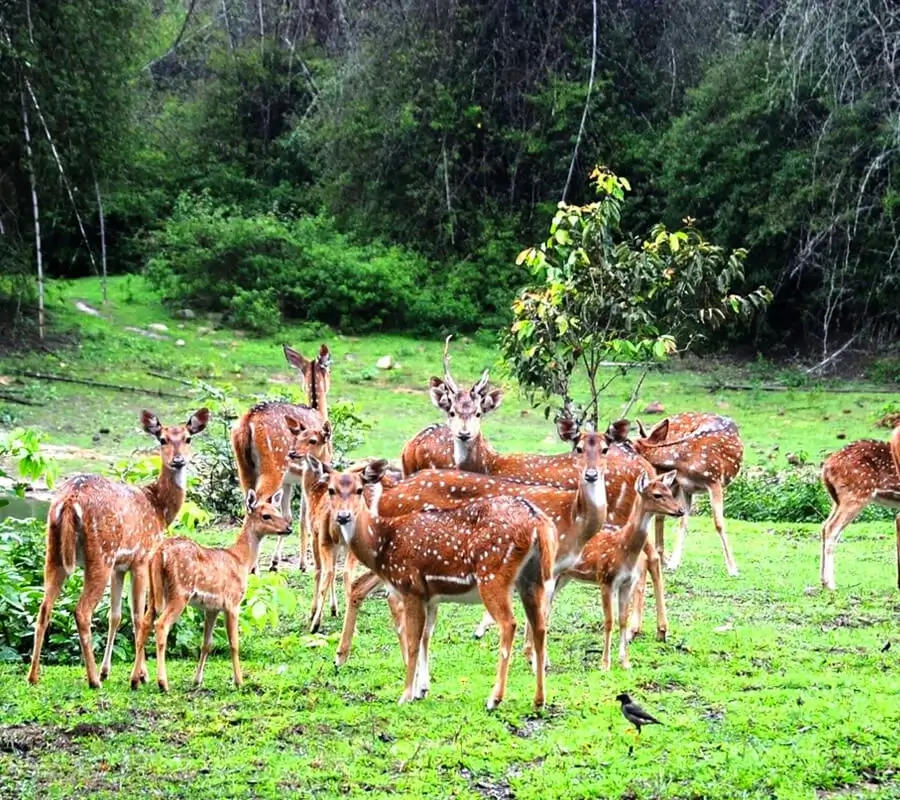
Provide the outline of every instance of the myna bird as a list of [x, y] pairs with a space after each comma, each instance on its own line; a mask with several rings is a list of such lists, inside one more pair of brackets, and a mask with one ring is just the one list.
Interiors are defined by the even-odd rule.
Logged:
[[632, 701], [631, 697], [626, 693], [621, 693], [615, 697], [621, 704], [621, 711], [624, 717], [630, 722], [636, 726], [638, 735], [640, 735], [642, 725], [659, 724], [663, 724], [652, 716], [639, 705]]

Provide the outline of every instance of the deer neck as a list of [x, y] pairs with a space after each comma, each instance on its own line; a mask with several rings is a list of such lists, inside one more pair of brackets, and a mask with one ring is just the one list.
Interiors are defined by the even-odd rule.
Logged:
[[308, 395], [309, 407], [319, 412], [323, 420], [328, 419], [327, 399], [323, 384], [317, 375], [315, 366], [312, 366], [308, 390]]
[[[380, 533], [380, 529], [385, 525], [385, 521], [371, 515], [368, 508], [364, 508], [356, 517], [355, 521], [345, 526], [340, 526], [340, 532], [342, 539], [358, 559], [369, 569], [377, 573], [376, 562], [383, 543], [383, 537]], [[353, 526], [352, 531], [345, 530], [348, 526]]]
[[156, 481], [144, 487], [143, 490], [151, 503], [163, 519], [167, 528], [175, 520], [184, 502], [187, 479], [187, 466], [177, 470], [173, 470], [163, 465]]
[[576, 518], [579, 522], [579, 541], [584, 543], [604, 527], [606, 521], [608, 508], [605, 476], [601, 474], [600, 478], [591, 484], [582, 478], [575, 498], [575, 512]]
[[454, 462], [458, 469], [475, 472], [490, 473], [490, 464], [498, 454], [489, 445], [480, 432], [476, 437], [466, 442], [461, 441], [457, 436], [453, 437]]
[[621, 530], [622, 543], [626, 552], [632, 555], [638, 554], [643, 548], [648, 535], [650, 523], [654, 515], [653, 511], [648, 510], [642, 497], [638, 492], [635, 498], [628, 520]]
[[235, 542], [229, 550], [241, 568], [244, 576], [246, 576], [257, 560], [261, 544], [261, 537], [252, 530], [249, 520], [245, 520], [244, 524]]

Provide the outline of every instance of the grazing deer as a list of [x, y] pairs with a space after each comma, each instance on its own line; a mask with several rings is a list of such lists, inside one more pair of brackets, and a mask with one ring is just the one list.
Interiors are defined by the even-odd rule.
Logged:
[[[289, 416], [309, 428], [321, 428], [328, 418], [327, 399], [331, 379], [330, 372], [332, 360], [327, 346], [322, 343], [318, 356], [310, 360], [287, 346], [283, 346], [285, 357], [289, 364], [298, 370], [308, 395], [308, 405], [298, 405], [277, 401], [267, 401], [254, 406], [239, 419], [232, 430], [231, 439], [242, 489], [245, 493], [253, 487], [258, 496], [270, 496], [280, 488], [284, 489], [282, 497], [283, 515], [292, 521], [291, 501], [294, 485], [301, 482], [301, 475], [289, 469], [289, 454], [294, 438], [285, 420]], [[301, 511], [299, 569], [306, 570], [306, 537], [304, 501], [301, 496]], [[281, 558], [283, 543], [280, 539], [270, 565], [270, 570], [276, 571]]]
[[[575, 563], [587, 541], [604, 526], [607, 515], [605, 476], [606, 455], [609, 446], [605, 436], [589, 431], [579, 435], [573, 447], [576, 466], [580, 468], [579, 488], [572, 490], [543, 485], [534, 485], [457, 470], [422, 470], [406, 478], [395, 487], [385, 490], [378, 499], [377, 512], [380, 517], [392, 518], [423, 510], [457, 508], [476, 499], [495, 497], [521, 497], [533, 503], [554, 522], [554, 577]], [[336, 665], [342, 665], [349, 655], [359, 607], [364, 598], [363, 591], [372, 592], [380, 583], [363, 576], [350, 588], [342, 637], [336, 657]], [[492, 620], [487, 612], [479, 628], [481, 638]], [[530, 629], [526, 633], [526, 656], [532, 657]]]
[[[685, 513], [684, 506], [674, 496], [671, 490], [677, 475], [674, 470], [651, 479], [643, 472], [635, 483], [636, 498], [627, 521], [619, 527], [609, 525], [600, 533], [588, 542], [576, 564], [558, 578], [557, 594], [570, 579], [600, 584], [604, 616], [604, 647], [601, 665], [604, 670], [610, 669], [612, 631], [615, 607], [620, 631], [619, 658], [623, 669], [631, 668], [626, 648], [629, 640], [628, 623], [628, 612], [634, 588], [640, 578], [640, 563], [647, 543], [650, 519], [655, 515], [680, 516]], [[657, 594], [657, 604], [663, 599]]]
[[[185, 425], [163, 426], [154, 413], [141, 411], [141, 423], [144, 430], [159, 442], [161, 465], [157, 480], [145, 486], [134, 486], [95, 475], [77, 475], [66, 480], [56, 492], [48, 513], [44, 578], [44, 596], [35, 625], [34, 647], [28, 679], [33, 685], [38, 682], [41, 649], [54, 604], [67, 578], [73, 573], [76, 563], [84, 566], [84, 587], [74, 613], [89, 686], [96, 688], [109, 676], [114, 641], [120, 622], [125, 573], [131, 574], [131, 614], [135, 635], [144, 610], [148, 560], [151, 550], [177, 516], [184, 502], [191, 437], [203, 431], [208, 424], [209, 412], [205, 407], [194, 413]], [[110, 581], [109, 633], [99, 676], [94, 657], [91, 627], [93, 613]], [[140, 674], [146, 678], [146, 668], [140, 663]]]
[[[736, 423], [728, 417], [703, 413], [683, 413], [664, 419], [647, 433], [638, 421], [640, 437], [628, 442], [627, 437], [628, 423], [624, 419], [610, 428], [617, 431], [620, 443], [631, 445], [637, 453], [647, 459], [658, 472], [676, 470], [678, 475], [677, 494], [684, 503], [686, 511], [681, 520], [675, 545], [667, 566], [674, 571], [681, 562], [693, 495], [704, 490], [709, 493], [715, 527], [721, 541], [728, 573], [732, 576], [738, 576], [738, 569], [726, 536], [724, 514], [724, 489], [736, 476], [742, 464], [743, 446]], [[656, 523], [656, 547], [661, 557], [664, 550], [664, 520], [661, 516]]]
[[391, 519], [371, 515], [364, 496], [364, 486], [378, 481], [385, 462], [373, 462], [361, 473], [329, 473], [312, 457], [309, 464], [327, 484], [327, 500], [333, 522], [339, 527], [342, 537], [360, 561], [389, 586], [389, 590], [402, 601], [406, 664], [406, 684], [400, 703], [426, 696], [430, 685], [428, 649], [440, 602], [483, 602], [501, 629], [500, 653], [496, 681], [486, 706], [494, 709], [503, 699], [516, 624], [510, 603], [513, 590], [517, 588], [533, 631], [536, 665], [535, 707], [544, 705], [545, 611], [545, 584], [552, 579], [554, 523], [528, 500], [503, 497], [475, 500], [457, 509], [416, 512]]
[[872, 502], [898, 511], [895, 523], [897, 550], [898, 589], [900, 589], [900, 427], [896, 427], [889, 443], [876, 440], [859, 440], [830, 455], [823, 464], [822, 481], [832, 500], [832, 509], [822, 528], [820, 580], [823, 586], [831, 591], [836, 588], [834, 572], [834, 551], [844, 529]]
[[141, 681], [147, 639], [156, 616], [157, 682], [161, 692], [169, 691], [165, 659], [168, 634], [187, 606], [192, 606], [205, 613], [204, 637], [193, 683], [198, 686], [202, 683], [205, 665], [212, 646], [213, 631], [219, 612], [224, 613], [232, 660], [235, 686], [240, 686], [243, 681], [240, 665], [238, 627], [240, 606], [245, 596], [249, 572], [256, 562], [262, 537], [269, 535], [285, 536], [291, 534], [291, 523], [281, 514], [282, 493], [280, 489], [266, 501], [260, 500], [252, 488], [246, 494], [246, 513], [241, 532], [230, 549], [205, 547], [186, 537], [174, 537], [164, 540], [154, 551], [149, 564], [150, 586], [150, 603], [141, 623], [136, 642], [135, 664], [131, 677], [131, 688], [136, 689]]

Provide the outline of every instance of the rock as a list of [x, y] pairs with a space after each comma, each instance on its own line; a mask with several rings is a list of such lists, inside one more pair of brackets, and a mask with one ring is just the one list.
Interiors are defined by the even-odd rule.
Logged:
[[376, 363], [376, 368], [383, 370], [389, 370], [393, 368], [394, 364], [392, 357], [389, 355], [385, 355], [379, 359]]
[[185, 346], [185, 340], [181, 339], [177, 339], [174, 344], [178, 347], [182, 347]]
[[843, 415], [844, 414], [850, 414], [852, 413], [852, 409], [846, 408], [842, 410]]
[[196, 313], [192, 309], [188, 308], [184, 308], [175, 311], [172, 315], [174, 319], [191, 320], [196, 319]]
[[88, 314], [92, 316], [101, 316], [98, 310], [85, 303], [81, 301], [76, 301], [75, 306], [76, 310]]
[[179, 330], [184, 330], [186, 327], [184, 323], [181, 323], [177, 326]]
[[246, 338], [246, 332], [240, 329], [232, 330], [232, 335], [235, 339], [239, 339]]
[[846, 432], [841, 431], [836, 434], [836, 438], [840, 440], [843, 440], [847, 438], [847, 436]]
[[530, 411], [527, 409], [523, 409], [521, 410], [520, 411], [520, 417], [525, 417], [530, 416]]
[[129, 331], [153, 340], [167, 340], [169, 337], [150, 331], [131, 326], [126, 326], [123, 330]]
[[647, 405], [643, 410], [642, 414], [661, 414], [665, 413], [665, 409], [663, 404], [659, 401], [655, 401]]
[[211, 332], [213, 330], [210, 328], [205, 326], [201, 326], [196, 329], [196, 333], [199, 335], [205, 335]]
[[103, 427], [99, 429], [99, 433], [102, 434], [106, 435], [110, 433], [110, 429], [106, 427]]
[[803, 465], [804, 461], [801, 457], [796, 454], [791, 452], [786, 454], [785, 458], [788, 463], [794, 466], [798, 466]]
[[168, 326], [162, 323], [152, 323], [147, 326], [147, 329], [156, 332], [163, 333], [168, 331]]

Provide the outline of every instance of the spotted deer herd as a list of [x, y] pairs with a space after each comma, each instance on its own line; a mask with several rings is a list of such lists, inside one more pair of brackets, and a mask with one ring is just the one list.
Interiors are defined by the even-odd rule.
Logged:
[[[368, 459], [341, 470], [333, 465], [332, 429], [328, 411], [332, 358], [325, 344], [311, 360], [285, 345], [283, 353], [307, 390], [308, 404], [264, 402], [252, 407], [234, 424], [231, 440], [245, 502], [244, 525], [231, 548], [206, 548], [187, 538], [164, 536], [184, 502], [191, 438], [207, 428], [209, 411], [200, 408], [182, 425], [164, 426], [152, 412], [142, 411], [141, 426], [159, 443], [160, 471], [155, 482], [139, 487], [93, 475], [71, 476], [57, 491], [48, 514], [44, 597], [35, 625], [34, 647], [28, 681], [38, 683], [41, 651], [55, 601], [77, 564], [85, 573], [75, 618], [89, 685], [95, 688], [110, 675], [114, 638], [120, 623], [125, 574], [130, 574], [130, 609], [136, 643], [131, 688], [148, 681], [145, 653], [151, 629], [155, 635], [157, 684], [168, 691], [165, 657], [168, 632], [189, 604], [205, 614], [204, 636], [193, 682], [201, 684], [218, 614], [224, 614], [236, 685], [242, 684], [238, 645], [238, 616], [250, 573], [257, 570], [262, 537], [277, 539], [269, 570], [279, 570], [285, 541], [292, 530], [291, 493], [300, 487], [299, 568], [306, 571], [309, 541], [315, 573], [309, 628], [314, 633], [323, 628], [326, 605], [337, 616], [335, 577], [343, 556], [344, 624], [335, 660], [339, 667], [349, 658], [360, 606], [377, 588], [385, 588], [406, 671], [401, 703], [425, 697], [430, 689], [429, 648], [441, 603], [478, 603], [486, 612], [474, 635], [480, 639], [493, 623], [500, 629], [496, 680], [486, 703], [492, 709], [503, 700], [516, 629], [512, 598], [518, 593], [526, 616], [525, 651], [535, 676], [534, 706], [544, 705], [549, 611], [566, 584], [574, 580], [598, 586], [604, 619], [602, 669], [611, 669], [613, 628], [618, 625], [618, 661], [629, 669], [628, 643], [642, 630], [646, 583], [653, 583], [658, 639], [665, 640], [668, 630], [663, 571], [665, 517], [679, 518], [678, 534], [666, 565], [674, 571], [681, 564], [693, 495], [708, 492], [729, 575], [739, 572], [726, 535], [723, 508], [724, 491], [742, 466], [743, 446], [734, 420], [707, 413], [676, 413], [648, 429], [619, 419], [601, 433], [565, 414], [557, 421], [558, 436], [571, 447], [561, 455], [501, 454], [484, 437], [482, 419], [501, 406], [503, 390], [490, 387], [488, 370], [468, 389], [451, 377], [448, 336], [443, 351], [443, 378], [431, 377], [428, 396], [446, 421], [423, 429], [403, 446], [399, 473], [385, 459]], [[822, 529], [821, 583], [834, 590], [834, 550], [842, 532], [870, 502], [896, 508], [898, 584], [900, 588], [900, 426], [888, 442], [864, 440], [849, 445], [826, 459], [821, 477], [834, 505]], [[101, 669], [96, 668], [91, 629], [92, 615], [110, 585], [109, 630]]]

